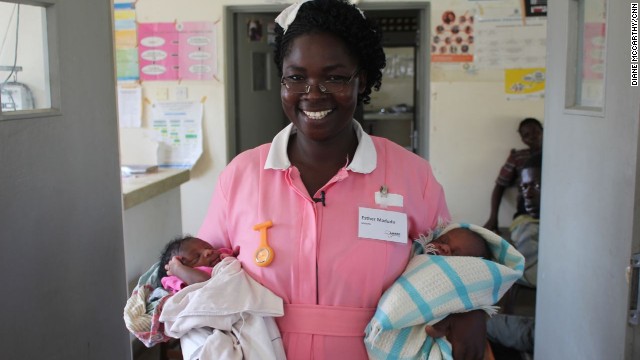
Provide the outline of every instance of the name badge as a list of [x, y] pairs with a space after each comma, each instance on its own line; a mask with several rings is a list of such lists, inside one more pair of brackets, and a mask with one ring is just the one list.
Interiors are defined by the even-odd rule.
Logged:
[[403, 196], [399, 194], [386, 193], [380, 192], [375, 192], [375, 200], [376, 204], [385, 207], [390, 206], [403, 207]]
[[367, 238], [407, 244], [408, 238], [407, 215], [404, 213], [392, 211], [359, 207], [358, 224], [359, 222], [358, 236], [362, 238]]

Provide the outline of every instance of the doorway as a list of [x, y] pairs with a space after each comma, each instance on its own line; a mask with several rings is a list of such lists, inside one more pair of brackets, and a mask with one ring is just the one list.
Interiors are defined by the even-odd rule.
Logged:
[[382, 86], [380, 91], [371, 93], [371, 104], [364, 104], [363, 115], [361, 121], [364, 128], [367, 133], [389, 139], [413, 152], [417, 152], [418, 136], [414, 131], [418, 126], [416, 122], [416, 107], [420, 106], [416, 93], [416, 55], [420, 53], [419, 30], [419, 12], [415, 10], [403, 10], [377, 11], [373, 10], [367, 13], [382, 29], [384, 51], [386, 55], [386, 66], [383, 72]]
[[[385, 137], [428, 159], [428, 120], [429, 48], [425, 42], [429, 38], [419, 34], [428, 34], [429, 3], [381, 3], [376, 4], [362, 4], [362, 8], [370, 18], [380, 22], [400, 21], [397, 27], [388, 27], [383, 40], [388, 59], [387, 71], [384, 75], [381, 91], [372, 93], [372, 103], [365, 106], [362, 117], [356, 116], [366, 131], [372, 134]], [[227, 56], [226, 77], [234, 80], [227, 82], [227, 117], [228, 161], [244, 150], [269, 142], [288, 122], [281, 109], [279, 76], [273, 61], [272, 46], [274, 19], [284, 7], [280, 5], [264, 5], [260, 6], [234, 6], [225, 8], [225, 13]], [[385, 94], [385, 84], [391, 90], [394, 82], [399, 83], [403, 90], [404, 97], [399, 100], [390, 95], [393, 90]], [[249, 32], [251, 27], [261, 27], [262, 35], [252, 38]], [[395, 73], [389, 72], [389, 59], [396, 59]], [[406, 21], [407, 27], [400, 27]]]
[[232, 153], [233, 157], [241, 152], [269, 142], [288, 122], [281, 108], [280, 95], [280, 78], [273, 57], [273, 44], [275, 37], [275, 24], [274, 20], [278, 13], [256, 12], [234, 14], [234, 30], [233, 34], [235, 47], [234, 63], [236, 67], [233, 79], [236, 86], [234, 110], [236, 115], [235, 126], [235, 145]]

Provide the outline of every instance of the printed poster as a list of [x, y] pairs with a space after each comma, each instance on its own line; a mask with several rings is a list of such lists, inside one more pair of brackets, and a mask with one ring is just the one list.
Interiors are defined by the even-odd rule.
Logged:
[[141, 80], [178, 80], [178, 53], [179, 47], [178, 34], [175, 23], [140, 23], [138, 26], [140, 76]]
[[210, 22], [187, 22], [179, 23], [142, 23], [138, 25], [138, 32], [140, 59], [140, 76], [142, 80], [206, 80], [215, 79], [217, 75], [217, 61], [215, 37], [215, 24]]
[[476, 37], [476, 43], [474, 63], [478, 69], [501, 69], [542, 67], [546, 66], [546, 17], [535, 17], [524, 20], [519, 6], [487, 9], [477, 16], [475, 29]]
[[516, 100], [539, 99], [544, 97], [546, 70], [545, 68], [526, 68], [524, 69], [505, 69], [505, 93], [508, 100]]
[[196, 162], [201, 155], [203, 150], [202, 139], [202, 127], [203, 105], [201, 102], [159, 102], [151, 105], [151, 121], [152, 127], [156, 134], [158, 143], [159, 143], [157, 157], [159, 166], [168, 167], [191, 168]]
[[179, 78], [183, 80], [210, 80], [214, 79], [217, 73], [217, 68], [215, 38], [215, 27], [214, 23], [206, 22], [186, 22], [181, 24], [179, 31]]
[[444, 10], [436, 22], [432, 30], [431, 49], [431, 62], [473, 62], [474, 32], [474, 16], [470, 11], [462, 12], [464, 11]]
[[142, 88], [137, 82], [132, 84], [120, 84], [117, 86], [118, 108], [118, 119], [121, 128], [135, 127], [137, 128], [141, 127], [142, 121]]

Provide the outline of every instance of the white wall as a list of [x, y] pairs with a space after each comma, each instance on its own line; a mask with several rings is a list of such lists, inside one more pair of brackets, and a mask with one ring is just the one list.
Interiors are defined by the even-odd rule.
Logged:
[[[506, 159], [511, 148], [523, 148], [516, 131], [518, 123], [524, 117], [533, 116], [543, 120], [543, 101], [506, 101], [503, 95], [502, 72], [496, 71], [467, 74], [461, 64], [443, 65], [432, 65], [430, 124], [432, 137], [429, 141], [430, 160], [438, 178], [445, 188], [449, 206], [454, 218], [482, 225], [489, 215], [490, 196], [499, 168]], [[204, 217], [217, 176], [226, 164], [226, 96], [224, 90], [225, 74], [222, 70], [218, 77], [222, 82], [183, 81], [181, 86], [189, 85], [189, 98], [198, 100], [207, 95], [204, 114], [204, 154], [193, 169], [190, 181], [182, 186], [183, 228], [185, 232], [196, 233]], [[175, 0], [139, 0], [136, 4], [138, 22], [185, 21], [217, 21], [222, 19], [224, 6], [271, 4], [277, 2], [251, 0], [239, 1], [225, 0], [213, 2], [206, 0], [192, 0], [188, 4]], [[157, 88], [169, 88], [169, 98], [177, 82], [143, 82], [144, 96], [154, 101]], [[467, 0], [440, 0], [433, 3], [432, 14], [437, 14], [447, 7], [471, 6]], [[514, 197], [512, 193], [501, 209], [500, 226], [508, 226], [513, 210]], [[225, 54], [223, 26], [218, 26], [218, 69], [224, 69]], [[361, 6], [381, 1], [360, 1]]]
[[182, 230], [180, 208], [180, 189], [177, 187], [152, 198], [144, 202], [125, 210], [123, 218], [125, 260], [126, 276], [128, 287], [128, 294], [132, 291], [141, 275], [145, 273], [151, 265], [158, 261], [162, 250], [169, 241], [181, 235]]
[[[524, 148], [517, 131], [518, 122], [527, 115], [543, 120], [544, 106], [543, 100], [529, 101], [507, 101], [503, 94], [503, 83], [495, 81], [468, 81], [446, 82], [438, 81], [431, 84], [431, 137], [429, 146], [430, 158], [436, 176], [443, 185], [453, 219], [483, 225], [488, 218], [490, 206], [490, 196], [499, 170], [509, 154], [510, 148]], [[500, 227], [507, 227], [515, 210], [516, 188], [509, 188], [502, 203], [499, 222]]]

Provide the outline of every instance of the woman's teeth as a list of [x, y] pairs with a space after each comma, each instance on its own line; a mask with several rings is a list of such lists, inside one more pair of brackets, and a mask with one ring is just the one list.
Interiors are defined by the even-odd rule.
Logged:
[[315, 112], [303, 111], [308, 117], [314, 120], [318, 120], [323, 118], [332, 111], [330, 110], [324, 110], [326, 111]]

